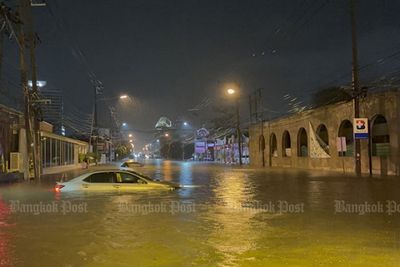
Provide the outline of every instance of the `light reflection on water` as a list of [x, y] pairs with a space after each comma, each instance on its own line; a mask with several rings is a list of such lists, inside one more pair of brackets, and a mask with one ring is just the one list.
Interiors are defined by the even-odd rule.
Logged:
[[[234, 168], [220, 165], [187, 162], [157, 161], [155, 165], [144, 167], [141, 171], [153, 177], [184, 184], [201, 185], [196, 188], [186, 188], [174, 191], [123, 193], [67, 194], [56, 195], [46, 185], [40, 186], [21, 184], [0, 188], [0, 261], [5, 266], [183, 266], [347, 266], [396, 266], [400, 260], [400, 213], [392, 216], [384, 214], [368, 214], [364, 216], [334, 213], [334, 199], [340, 199], [356, 203], [383, 201], [390, 199], [400, 202], [400, 189], [398, 179], [358, 179], [325, 174], [309, 176], [308, 172], [281, 170], [258, 170]], [[87, 204], [87, 212], [62, 214], [58, 212], [35, 215], [24, 213], [7, 213], [9, 200], [18, 200], [22, 203], [58, 203]], [[305, 213], [287, 213], [269, 212], [257, 208], [257, 204], [275, 203], [285, 201], [292, 203], [305, 203]], [[194, 210], [183, 210], [171, 212], [177, 205], [181, 208], [194, 207]], [[146, 207], [161, 208], [162, 204], [166, 209], [155, 212]]]

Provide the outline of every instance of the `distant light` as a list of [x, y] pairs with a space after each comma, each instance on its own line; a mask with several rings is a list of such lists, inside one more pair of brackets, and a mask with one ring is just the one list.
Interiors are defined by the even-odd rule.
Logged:
[[170, 135], [167, 133], [165, 133], [165, 137], [168, 137]]
[[124, 94], [125, 95], [121, 95], [120, 98], [121, 99], [127, 99], [128, 97], [128, 95]]
[[158, 139], [155, 141], [159, 143], [161, 141]]
[[131, 134], [129, 134], [128, 137], [130, 137], [130, 138], [134, 136]]
[[[41, 81], [40, 80], [36, 81], [37, 88], [38, 87], [40, 88], [46, 86], [47, 82], [48, 81]], [[28, 82], [28, 86], [31, 87], [33, 86], [33, 84], [32, 80], [29, 80]]]
[[126, 124], [128, 123], [124, 122], [123, 121], [122, 126], [126, 127], [128, 125]]
[[131, 139], [128, 141], [131, 143], [133, 143], [133, 140]]
[[186, 122], [184, 122], [183, 125], [186, 126], [189, 124]]
[[229, 88], [228, 90], [227, 88], [227, 93], [231, 95], [235, 93], [235, 90], [231, 88]]

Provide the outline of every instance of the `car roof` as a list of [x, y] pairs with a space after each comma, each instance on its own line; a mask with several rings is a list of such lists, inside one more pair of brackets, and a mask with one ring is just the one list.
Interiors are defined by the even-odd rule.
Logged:
[[86, 172], [68, 181], [68, 182], [74, 180], [82, 180], [93, 174], [99, 173], [116, 172], [124, 172], [129, 173], [140, 176], [142, 178], [149, 179], [147, 180], [153, 181], [153, 179], [146, 175], [129, 169], [111, 168], [108, 169], [94, 170], [93, 170]]

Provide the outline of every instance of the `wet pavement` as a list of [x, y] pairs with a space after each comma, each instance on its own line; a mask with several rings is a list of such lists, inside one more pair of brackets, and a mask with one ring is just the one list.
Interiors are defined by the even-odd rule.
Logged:
[[41, 184], [23, 183], [0, 186], [0, 266], [400, 266], [400, 177], [376, 178], [357, 178], [336, 173], [281, 169], [263, 170], [206, 163], [155, 161], [138, 170], [155, 178], [195, 186], [173, 191], [56, 194], [52, 189], [56, 176], [46, 178]]

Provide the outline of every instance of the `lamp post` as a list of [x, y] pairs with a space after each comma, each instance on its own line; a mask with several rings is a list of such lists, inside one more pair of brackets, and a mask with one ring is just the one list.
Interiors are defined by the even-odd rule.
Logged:
[[[239, 164], [242, 165], [242, 142], [240, 126], [240, 119], [239, 102], [239, 98], [240, 97], [236, 96], [236, 127], [238, 139], [238, 144], [239, 160]], [[231, 88], [229, 88], [228, 90], [227, 88], [227, 93], [232, 96], [236, 94], [236, 90]]]
[[[124, 94], [117, 96], [106, 98], [98, 98], [97, 96], [102, 90], [102, 86], [101, 84], [97, 84], [94, 88], [94, 101], [93, 128], [92, 133], [90, 138], [90, 142], [92, 145], [92, 152], [96, 153], [97, 155], [98, 149], [98, 144], [99, 134], [98, 127], [99, 129], [98, 120], [98, 101], [110, 101], [118, 99], [119, 100], [124, 101], [130, 98], [128, 94]], [[126, 124], [122, 126], [126, 126]], [[91, 140], [94, 139], [96, 140]]]

